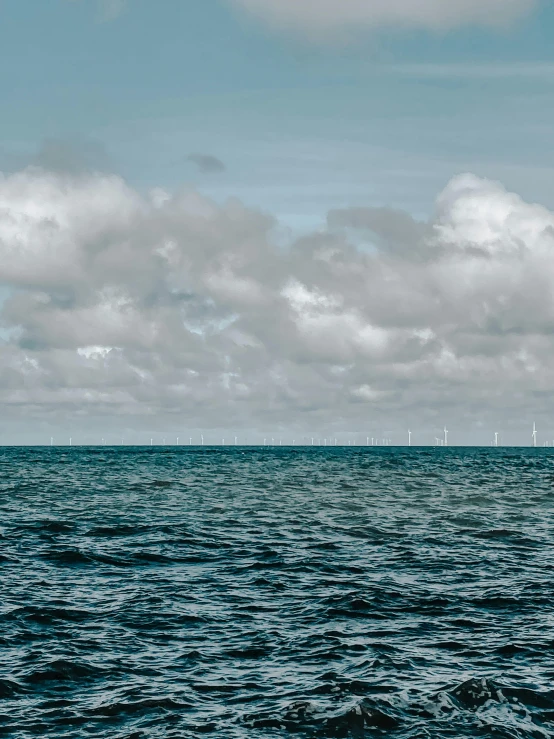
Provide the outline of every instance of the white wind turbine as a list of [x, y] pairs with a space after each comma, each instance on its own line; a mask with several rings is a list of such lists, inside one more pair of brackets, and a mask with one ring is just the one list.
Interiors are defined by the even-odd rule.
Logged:
[[445, 425], [444, 430], [444, 446], [448, 446], [448, 431]]
[[537, 431], [535, 421], [533, 424], [533, 430], [532, 434], [533, 442], [533, 446], [536, 447], [537, 445]]
[[494, 446], [497, 447], [498, 447], [498, 436], [499, 436], [498, 432], [495, 432], [494, 435], [495, 439], [494, 440]]
[[412, 433], [411, 430], [408, 430], [408, 446], [412, 447], [411, 446], [411, 437]]

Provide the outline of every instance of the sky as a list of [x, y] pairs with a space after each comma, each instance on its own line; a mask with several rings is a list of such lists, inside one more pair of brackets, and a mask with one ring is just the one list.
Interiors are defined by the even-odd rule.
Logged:
[[490, 444], [496, 431], [505, 444], [530, 444], [533, 421], [537, 423], [540, 444], [554, 444], [554, 151], [550, 143], [554, 108], [554, 5], [539, 0], [70, 0], [3, 0], [0, 6], [0, 172], [0, 443], [112, 443], [189, 442], [270, 441], [366, 443], [368, 436], [397, 443], [432, 444], [447, 426], [451, 444]]

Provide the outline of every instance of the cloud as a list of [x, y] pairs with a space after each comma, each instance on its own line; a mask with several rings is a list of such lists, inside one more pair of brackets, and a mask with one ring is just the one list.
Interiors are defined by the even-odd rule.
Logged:
[[34, 151], [17, 152], [0, 150], [0, 166], [4, 172], [14, 172], [29, 167], [37, 167], [48, 171], [73, 175], [82, 174], [86, 172], [113, 172], [114, 164], [104, 145], [98, 140], [79, 137], [67, 137], [65, 138], [45, 138]]
[[229, 0], [234, 6], [279, 28], [299, 31], [314, 35], [387, 27], [418, 28], [440, 31], [448, 30], [467, 25], [476, 25], [492, 27], [502, 27], [531, 12], [538, 4], [534, 0], [300, 0]]
[[200, 171], [208, 174], [224, 172], [226, 168], [225, 164], [218, 158], [212, 155], [204, 154], [192, 154], [188, 156], [188, 160], [197, 166]]
[[0, 396], [5, 420], [24, 418], [51, 428], [71, 422], [74, 437], [92, 427], [151, 429], [212, 428], [326, 430], [362, 429], [389, 437], [416, 418], [422, 427], [455, 422], [470, 429], [487, 418], [522, 421], [524, 417], [551, 413], [554, 363], [554, 213], [505, 190], [501, 185], [468, 174], [455, 177], [438, 196], [434, 215], [423, 224], [404, 212], [383, 208], [342, 209], [329, 214], [329, 228], [283, 246], [274, 235], [278, 225], [271, 218], [232, 199], [221, 206], [191, 190], [140, 194], [117, 176], [88, 172], [74, 174], [31, 167], [0, 179], [0, 282], [5, 299], [1, 309]]

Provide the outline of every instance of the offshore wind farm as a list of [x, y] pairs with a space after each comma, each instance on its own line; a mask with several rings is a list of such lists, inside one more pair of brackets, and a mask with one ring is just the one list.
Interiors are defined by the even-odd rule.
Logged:
[[[405, 440], [397, 440], [387, 437], [372, 437], [361, 434], [348, 434], [340, 436], [315, 436], [301, 435], [295, 436], [283, 434], [278, 436], [264, 437], [252, 434], [239, 437], [234, 434], [226, 444], [225, 438], [214, 434], [205, 438], [203, 434], [188, 437], [188, 446], [241, 446], [245, 447], [256, 446], [271, 448], [278, 446], [320, 447], [340, 447], [344, 446], [369, 447], [428, 447], [447, 447], [452, 444], [448, 441], [449, 430], [445, 426], [441, 437], [424, 437], [416, 438], [416, 444], [412, 443], [412, 430], [407, 430]], [[534, 422], [529, 438], [529, 444], [525, 445], [515, 443], [509, 444], [503, 443], [500, 433], [495, 431], [490, 442], [483, 444], [454, 444], [454, 446], [492, 447], [511, 446], [515, 447], [519, 446], [544, 447], [554, 446], [554, 439], [538, 441], [538, 429]], [[151, 446], [187, 447], [180, 442], [180, 437], [158, 436], [142, 442], [136, 439], [129, 441], [128, 446], [143, 446], [147, 444]], [[55, 437], [50, 437], [50, 446], [73, 446], [73, 436], [55, 443]], [[110, 446], [125, 445], [124, 437], [108, 443]], [[94, 441], [87, 440], [77, 446], [95, 446]], [[96, 444], [105, 445], [107, 440], [103, 437]]]

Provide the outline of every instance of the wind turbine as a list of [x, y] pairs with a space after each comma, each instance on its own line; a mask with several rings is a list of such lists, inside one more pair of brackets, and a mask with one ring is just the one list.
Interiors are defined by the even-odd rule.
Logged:
[[445, 425], [444, 430], [444, 446], [448, 446], [448, 431]]
[[201, 435], [201, 444], [203, 447], [204, 443], [204, 437], [202, 433]]
[[411, 437], [412, 433], [411, 430], [408, 430], [408, 446], [412, 447], [411, 446]]
[[499, 436], [498, 432], [495, 432], [494, 436], [495, 436], [494, 442], [494, 446], [497, 447], [498, 447], [498, 436]]
[[533, 440], [533, 446], [536, 447], [537, 445], [537, 434], [536, 425], [534, 421], [533, 426], [533, 430], [532, 434]]

